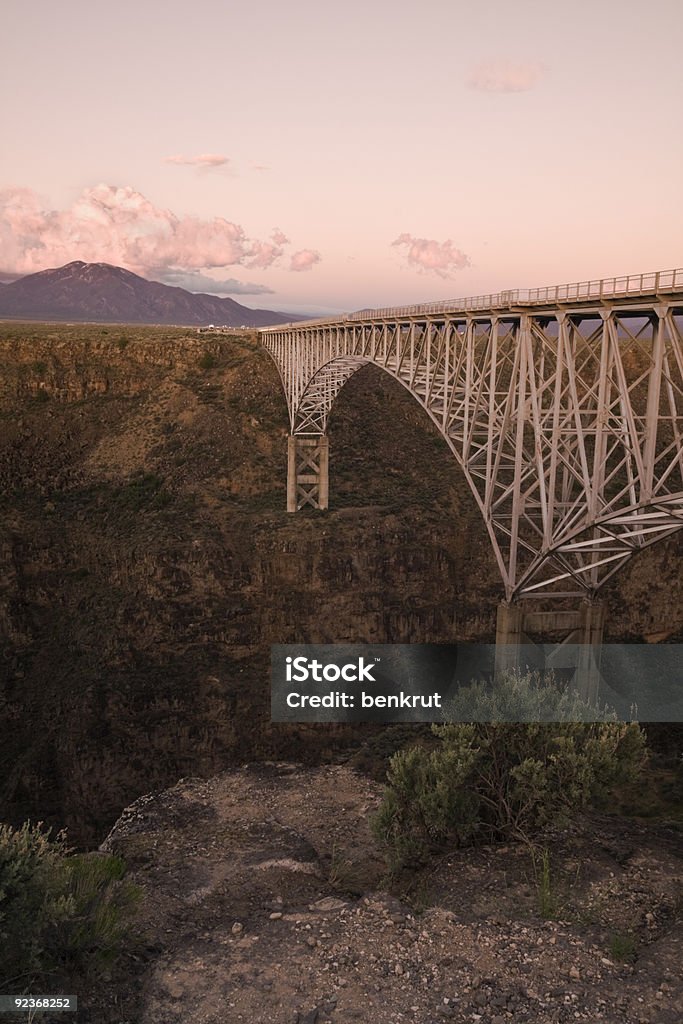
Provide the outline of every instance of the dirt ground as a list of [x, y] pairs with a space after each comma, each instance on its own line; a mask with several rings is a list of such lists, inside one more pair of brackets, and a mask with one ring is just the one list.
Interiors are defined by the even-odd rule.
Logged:
[[385, 863], [370, 833], [369, 818], [379, 802], [381, 787], [345, 765], [305, 768], [291, 764], [266, 764], [224, 773], [210, 780], [185, 779], [163, 794], [142, 797], [127, 809], [102, 846], [127, 858], [131, 877], [143, 890], [138, 929], [142, 939], [125, 967], [83, 1000], [79, 1019], [96, 1024], [345, 1024], [361, 1020], [377, 1024], [413, 1024], [601, 1021], [634, 1024], [680, 1024], [683, 1019], [683, 838], [677, 826], [646, 826], [619, 818], [589, 816], [567, 830], [543, 837], [547, 860], [520, 844], [454, 851], [405, 884], [399, 896], [386, 890]]

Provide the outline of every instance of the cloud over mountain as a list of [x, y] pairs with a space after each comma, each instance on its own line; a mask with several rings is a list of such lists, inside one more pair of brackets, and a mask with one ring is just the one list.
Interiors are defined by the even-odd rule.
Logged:
[[179, 287], [194, 293], [198, 292], [219, 295], [238, 295], [274, 294], [274, 289], [262, 284], [251, 282], [242, 282], [234, 278], [217, 280], [209, 276], [196, 271], [168, 270], [159, 275], [163, 284]]
[[[279, 243], [249, 238], [241, 225], [221, 217], [206, 219], [191, 216], [179, 217], [170, 210], [158, 207], [132, 187], [102, 184], [85, 189], [69, 209], [58, 210], [46, 208], [36, 193], [26, 188], [10, 188], [0, 191], [0, 244], [5, 269], [28, 273], [63, 264], [77, 258], [90, 262], [105, 262], [125, 267], [147, 276], [158, 277], [169, 271], [202, 271], [240, 266], [263, 269], [273, 266], [283, 255], [282, 232], [276, 236]], [[292, 257], [291, 270], [308, 269], [322, 257], [310, 250], [303, 250]]]

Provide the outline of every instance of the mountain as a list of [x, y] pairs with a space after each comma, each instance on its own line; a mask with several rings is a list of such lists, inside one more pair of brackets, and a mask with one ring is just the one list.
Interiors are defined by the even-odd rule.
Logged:
[[62, 267], [38, 272], [0, 286], [0, 316], [20, 317], [31, 320], [56, 320], [187, 325], [263, 326], [303, 319], [290, 313], [249, 308], [229, 298], [221, 298], [208, 294], [195, 294], [181, 288], [150, 281], [125, 269], [104, 263], [89, 263], [74, 261]]

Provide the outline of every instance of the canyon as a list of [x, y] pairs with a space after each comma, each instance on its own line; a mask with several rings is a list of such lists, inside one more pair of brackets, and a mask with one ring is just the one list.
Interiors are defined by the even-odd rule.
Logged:
[[[17, 823], [30, 816], [67, 829], [74, 845], [97, 844], [125, 806], [139, 796], [189, 775], [205, 777], [245, 762], [283, 759], [312, 764], [328, 762], [371, 736], [372, 727], [273, 725], [269, 719], [269, 650], [272, 643], [493, 641], [501, 586], [480, 513], [456, 464], [421, 409], [400, 386], [372, 366], [357, 373], [345, 388], [331, 416], [330, 512], [285, 513], [287, 411], [276, 368], [250, 331], [235, 337], [206, 337], [178, 327], [0, 324], [0, 733], [0, 802], [5, 820]], [[640, 553], [606, 588], [607, 641], [683, 641], [682, 533]]]

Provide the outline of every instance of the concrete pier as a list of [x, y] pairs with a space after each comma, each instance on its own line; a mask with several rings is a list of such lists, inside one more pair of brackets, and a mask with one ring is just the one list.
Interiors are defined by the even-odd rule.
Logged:
[[563, 649], [573, 648], [575, 668], [574, 685], [583, 699], [594, 704], [599, 696], [600, 669], [600, 652], [602, 643], [605, 614], [604, 604], [600, 602], [583, 602], [578, 609], [549, 610], [536, 607], [527, 603], [502, 602], [498, 608], [496, 637], [495, 672], [497, 676], [507, 671], [520, 671], [526, 667], [519, 662], [523, 644], [527, 650], [534, 645], [533, 636], [553, 637], [556, 645], [556, 661], [545, 660], [539, 647], [540, 659], [548, 670], [557, 667], [557, 657]]

